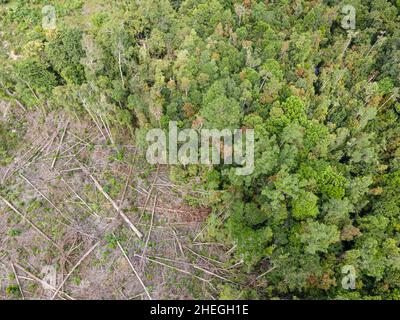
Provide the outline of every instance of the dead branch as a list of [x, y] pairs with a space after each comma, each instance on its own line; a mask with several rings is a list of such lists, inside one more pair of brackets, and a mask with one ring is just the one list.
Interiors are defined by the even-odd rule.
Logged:
[[142, 218], [147, 207], [148, 202], [151, 196], [153, 188], [154, 188], [154, 184], [155, 184], [158, 178], [159, 168], [159, 166], [157, 166], [157, 169], [155, 177], [150, 188], [148, 192], [148, 195], [145, 202], [144, 207], [140, 216], [139, 221], [140, 222]]
[[25, 300], [25, 299], [21, 285], [19, 279], [18, 275], [16, 271], [13, 263], [11, 263], [12, 268], [17, 284], [19, 288], [19, 290], [21, 294], [22, 299]]
[[94, 183], [96, 187], [103, 195], [112, 205], [114, 208], [123, 219], [135, 233], [139, 238], [140, 240], [143, 236], [142, 233], [138, 230], [125, 214], [120, 209], [118, 206], [105, 191], [98, 181], [91, 174], [84, 166], [82, 166], [82, 170], [91, 178]]
[[138, 273], [132, 264], [130, 260], [125, 251], [121, 245], [119, 241], [117, 241], [117, 243], [120, 249], [124, 256], [131, 268], [134, 273], [139, 281], [150, 301], [152, 298], [149, 293], [146, 287], [140, 277]]
[[56, 154], [51, 165], [52, 170], [53, 169], [57, 160], [62, 145], [64, 141], [65, 136], [69, 125], [69, 121], [67, 121], [67, 124], [66, 124], [61, 137], [60, 142], [58, 146]]
[[62, 248], [58, 246], [55, 242], [40, 229], [31, 221], [24, 215], [14, 207], [11, 203], [1, 196], [0, 195], [0, 199], [13, 211], [24, 220], [35, 230], [43, 237], [50, 242], [57, 248], [59, 249], [62, 254], [63, 252]]
[[98, 242], [90, 248], [81, 258], [75, 265], [68, 274], [63, 280], [61, 284], [59, 286], [55, 291], [51, 299], [52, 300], [56, 297], [58, 293], [62, 288], [65, 283], [76, 269], [84, 260], [99, 244], [101, 242]]
[[191, 276], [195, 278], [205, 282], [209, 284], [211, 284], [209, 280], [203, 278], [195, 275], [188, 271], [181, 269], [175, 267], [164, 263], [148, 257], [144, 257], [140, 255], [136, 254], [133, 256], [139, 257], [139, 258], [148, 260], [155, 263], [169, 268], [174, 270]]
[[[142, 252], [142, 256], [145, 257], [148, 245], [148, 244], [150, 237], [153, 226], [154, 218], [155, 207], [157, 202], [157, 196], [156, 194], [155, 198], [152, 211], [150, 226], [147, 236], [146, 242]], [[141, 262], [141, 266], [142, 268], [142, 264]], [[143, 260], [140, 261], [143, 262]]]
[[[36, 276], [21, 266], [17, 263], [15, 263], [15, 266], [19, 269], [26, 273], [28, 275], [33, 279], [38, 282], [43, 286], [47, 287], [54, 291], [56, 290], [56, 288]], [[76, 300], [64, 292], [60, 291], [58, 293], [59, 295], [63, 294], [66, 297], [71, 300]]]

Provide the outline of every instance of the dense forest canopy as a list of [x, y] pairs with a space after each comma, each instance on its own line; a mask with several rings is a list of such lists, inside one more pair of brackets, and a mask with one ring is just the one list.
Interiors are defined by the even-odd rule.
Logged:
[[[196, 177], [200, 187], [209, 191], [207, 205], [213, 209], [206, 223], [208, 238], [235, 246], [235, 259], [244, 261], [237, 278], [240, 286], [228, 283], [221, 287], [221, 298], [268, 299], [272, 298], [351, 299], [400, 299], [400, 293], [400, 35], [400, 0], [311, 0], [264, 0], [112, 1], [80, 1], [2, 0], [0, 7], [0, 98], [19, 103], [29, 109], [41, 108], [43, 113], [56, 109], [64, 109], [78, 117], [82, 114], [93, 113], [101, 117], [112, 132], [121, 131], [130, 132], [130, 141], [111, 141], [116, 144], [134, 142], [145, 146], [144, 134], [153, 127], [168, 128], [169, 121], [177, 121], [180, 128], [250, 128], [255, 130], [255, 171], [249, 176], [237, 176], [230, 165], [205, 166], [201, 165], [171, 166], [171, 176], [181, 184]], [[7, 162], [12, 153], [11, 147], [19, 137], [0, 126], [0, 163]], [[42, 8], [49, 4], [54, 5], [58, 27], [48, 30], [42, 27]], [[344, 266], [354, 267], [356, 278], [355, 288], [348, 290], [341, 284]], [[350, 4], [355, 10], [355, 29], [344, 28], [342, 8]], [[266, 285], [253, 287], [252, 278], [265, 273]]]

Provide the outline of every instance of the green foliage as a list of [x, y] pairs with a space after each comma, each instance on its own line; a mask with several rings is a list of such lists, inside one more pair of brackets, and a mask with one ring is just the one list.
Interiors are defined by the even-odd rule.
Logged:
[[81, 44], [82, 32], [77, 29], [66, 29], [58, 31], [56, 35], [46, 44], [45, 53], [53, 68], [69, 83], [79, 84], [84, 81], [84, 70], [80, 62], [84, 55], [84, 52]]
[[30, 100], [50, 97], [52, 90], [58, 83], [55, 75], [49, 69], [46, 65], [36, 60], [32, 59], [18, 61], [15, 65], [15, 73], [18, 83], [18, 87], [21, 91], [21, 95], [26, 96], [30, 96]]
[[333, 198], [339, 199], [343, 198], [347, 184], [347, 180], [339, 173], [335, 172], [331, 166], [327, 166], [327, 167], [321, 174], [318, 178], [318, 183], [322, 194], [328, 197]]
[[3, 166], [7, 165], [12, 159], [12, 153], [11, 153], [16, 147], [19, 140], [18, 139], [19, 134], [8, 125], [7, 125], [0, 121], [0, 138], [1, 136], [0, 143], [0, 165]]
[[305, 193], [300, 194], [298, 198], [293, 201], [292, 202], [292, 214], [294, 218], [300, 220], [304, 220], [308, 218], [314, 218], [318, 215], [319, 209], [317, 204], [318, 198], [317, 196], [312, 193], [308, 192], [303, 192]]
[[6, 288], [6, 295], [12, 298], [21, 298], [21, 294], [20, 289], [18, 285], [11, 285]]
[[[222, 96], [206, 104], [202, 110], [202, 116], [204, 117], [207, 128], [219, 129], [230, 128], [237, 128], [241, 118], [241, 112], [239, 104], [235, 100]], [[215, 114], [219, 114], [219, 117], [215, 117]]]
[[[236, 250], [238, 255], [243, 259], [246, 264], [250, 267], [257, 263], [262, 258], [271, 254], [273, 249], [270, 242], [273, 234], [271, 228], [267, 226], [259, 226], [255, 231], [251, 226], [260, 224], [265, 219], [261, 218], [261, 211], [255, 208], [253, 204], [250, 204], [244, 211], [244, 215], [242, 205], [238, 203], [235, 208], [229, 220], [227, 225], [230, 237], [237, 246]], [[255, 214], [252, 210], [257, 210]]]
[[[0, 94], [10, 101], [7, 90], [29, 107], [63, 108], [75, 114], [91, 113], [101, 117], [113, 130], [135, 133], [138, 149], [146, 151], [145, 134], [153, 127], [168, 128], [168, 121], [178, 121], [180, 128], [236, 129], [251, 128], [255, 131], [254, 173], [247, 176], [236, 176], [233, 166], [223, 165], [210, 167], [192, 166], [171, 168], [171, 177], [183, 184], [194, 178], [207, 195], [207, 203], [212, 207], [203, 236], [235, 248], [231, 258], [245, 261], [239, 277], [255, 277], [275, 267], [263, 277], [268, 285], [257, 284], [257, 292], [244, 287], [236, 288], [226, 286], [221, 289], [221, 298], [271, 298], [276, 297], [291, 298], [398, 299], [400, 290], [399, 262], [400, 202], [400, 127], [399, 86], [400, 60], [399, 1], [354, 1], [357, 14], [357, 30], [350, 32], [341, 27], [343, 3], [336, 1], [178, 1], [117, 1], [111, 10], [82, 15], [83, 0], [57, 3], [58, 30], [46, 31], [41, 28], [41, 1], [11, 1], [1, 8], [0, 24], [11, 49], [18, 57], [11, 61], [8, 49], [0, 49]], [[347, 293], [340, 287], [341, 267], [346, 264], [354, 266], [357, 272], [357, 289]], [[0, 127], [0, 157], [8, 163], [16, 140], [8, 128]], [[111, 182], [109, 192], [117, 193], [121, 187]], [[115, 238], [107, 237], [108, 245], [115, 246]], [[85, 21], [70, 28], [71, 20]]]
[[340, 233], [335, 226], [331, 226], [320, 223], [316, 221], [308, 222], [305, 228], [304, 233], [300, 235], [300, 240], [305, 246], [305, 252], [312, 254], [314, 254], [317, 252], [327, 252], [330, 245], [339, 241]]

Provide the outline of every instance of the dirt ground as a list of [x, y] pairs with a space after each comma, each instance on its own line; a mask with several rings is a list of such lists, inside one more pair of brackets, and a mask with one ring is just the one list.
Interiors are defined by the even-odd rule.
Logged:
[[218, 243], [206, 242], [203, 233], [206, 219], [211, 210], [205, 207], [192, 207], [184, 200], [189, 196], [200, 199], [206, 192], [191, 185], [177, 185], [170, 180], [167, 167], [151, 167], [134, 146], [119, 143], [111, 144], [107, 128], [97, 126], [90, 120], [57, 112], [44, 116], [39, 112], [26, 112], [16, 107], [10, 108], [3, 102], [0, 112], [0, 121], [12, 121], [24, 124], [25, 132], [19, 143], [12, 162], [0, 168], [0, 299], [218, 299], [218, 287], [225, 282], [230, 282], [229, 276], [232, 270], [230, 255], [231, 250]]

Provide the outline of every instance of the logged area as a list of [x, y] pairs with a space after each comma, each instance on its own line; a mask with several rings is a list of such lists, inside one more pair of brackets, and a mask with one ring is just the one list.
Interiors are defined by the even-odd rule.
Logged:
[[0, 0], [0, 299], [121, 299], [125, 300], [236, 299], [330, 299], [400, 300], [400, 0], [308, 0], [150, 0], [84, 1]]

